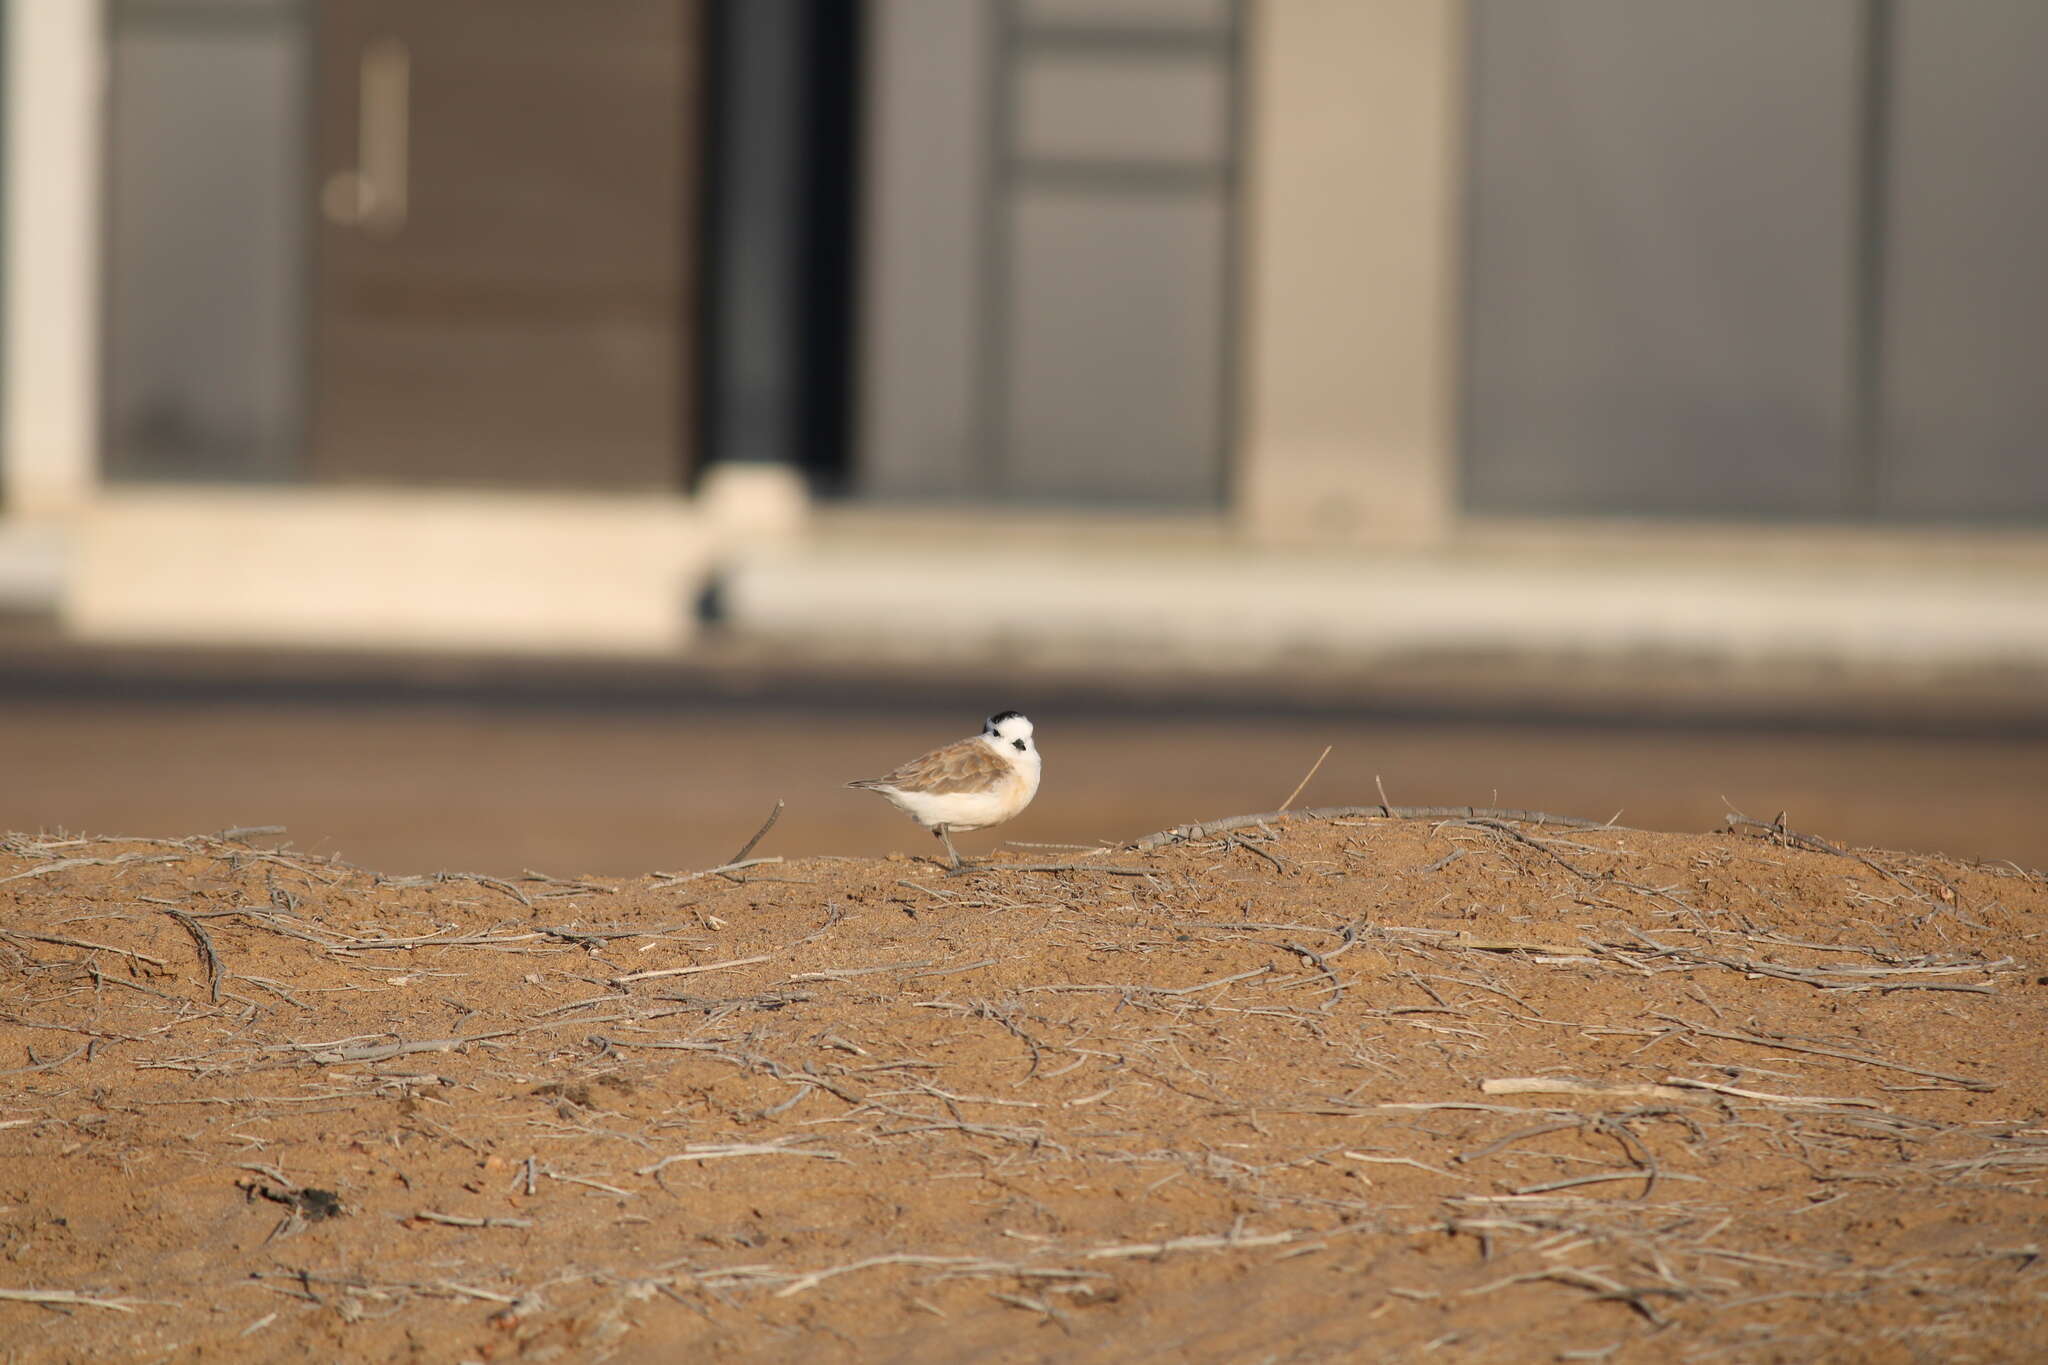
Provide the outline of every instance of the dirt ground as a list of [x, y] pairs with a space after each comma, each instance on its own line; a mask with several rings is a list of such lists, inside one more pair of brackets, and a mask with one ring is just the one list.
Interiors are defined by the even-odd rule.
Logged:
[[2048, 1354], [2048, 1115], [2048, 883], [2016, 867], [1847, 849], [1768, 829], [1701, 835], [1354, 813], [1191, 828], [1117, 848], [1013, 851], [957, 876], [922, 858], [795, 857], [772, 830], [746, 867], [620, 881], [378, 876], [256, 834], [167, 840], [12, 836], [0, 861], [0, 1359], [66, 1360], [1244, 1360], [1995, 1361]]

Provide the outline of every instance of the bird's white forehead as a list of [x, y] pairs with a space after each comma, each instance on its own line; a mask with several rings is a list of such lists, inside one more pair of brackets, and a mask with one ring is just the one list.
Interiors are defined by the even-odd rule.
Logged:
[[1005, 740], [1029, 737], [1035, 732], [1032, 722], [1020, 713], [1012, 711], [997, 713], [989, 717], [985, 725], [987, 731]]

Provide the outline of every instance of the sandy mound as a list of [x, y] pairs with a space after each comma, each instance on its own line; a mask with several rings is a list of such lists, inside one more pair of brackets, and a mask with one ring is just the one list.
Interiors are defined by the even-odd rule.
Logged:
[[794, 860], [626, 883], [387, 878], [275, 847], [276, 841], [15, 838], [0, 846], [0, 1290], [1, 1337], [13, 1359], [789, 1359], [1302, 1360], [1405, 1357], [1448, 1346], [1454, 1359], [2039, 1359], [2044, 1335], [2048, 886], [2018, 869], [1839, 849], [1769, 831], [1690, 836], [1514, 823], [1341, 817], [1191, 830], [1148, 847], [1005, 859], [959, 877], [923, 861]]

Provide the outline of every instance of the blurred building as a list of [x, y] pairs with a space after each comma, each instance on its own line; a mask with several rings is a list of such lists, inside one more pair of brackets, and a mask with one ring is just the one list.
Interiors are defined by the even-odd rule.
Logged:
[[1232, 665], [1454, 652], [1651, 653], [1925, 667], [2048, 666], [2048, 169], [2048, 6], [2007, 0], [535, 0], [10, 0], [5, 35], [4, 442], [0, 442], [0, 600], [49, 611], [77, 639], [660, 654], [687, 650], [705, 627], [826, 651], [1062, 653]]

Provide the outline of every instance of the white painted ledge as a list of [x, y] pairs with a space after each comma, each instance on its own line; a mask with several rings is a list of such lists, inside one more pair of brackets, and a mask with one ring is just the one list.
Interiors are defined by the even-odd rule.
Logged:
[[686, 647], [695, 631], [694, 602], [710, 571], [715, 540], [702, 518], [683, 499], [371, 490], [251, 490], [211, 487], [187, 490], [112, 490], [82, 509], [74, 524], [71, 563], [61, 606], [63, 625], [74, 638], [107, 642], [258, 645], [638, 656], [669, 654]]
[[1736, 557], [1639, 557], [1436, 550], [1410, 553], [1287, 554], [1232, 548], [1026, 547], [892, 538], [845, 541], [749, 557], [729, 569], [723, 587], [732, 629], [758, 640], [909, 657], [1026, 657], [1045, 663], [1256, 669], [1297, 662], [1368, 663], [1431, 655], [1652, 656], [1896, 669], [2048, 667], [2048, 563], [1927, 566], [1902, 555], [1892, 566], [1814, 560], [1795, 566]]

